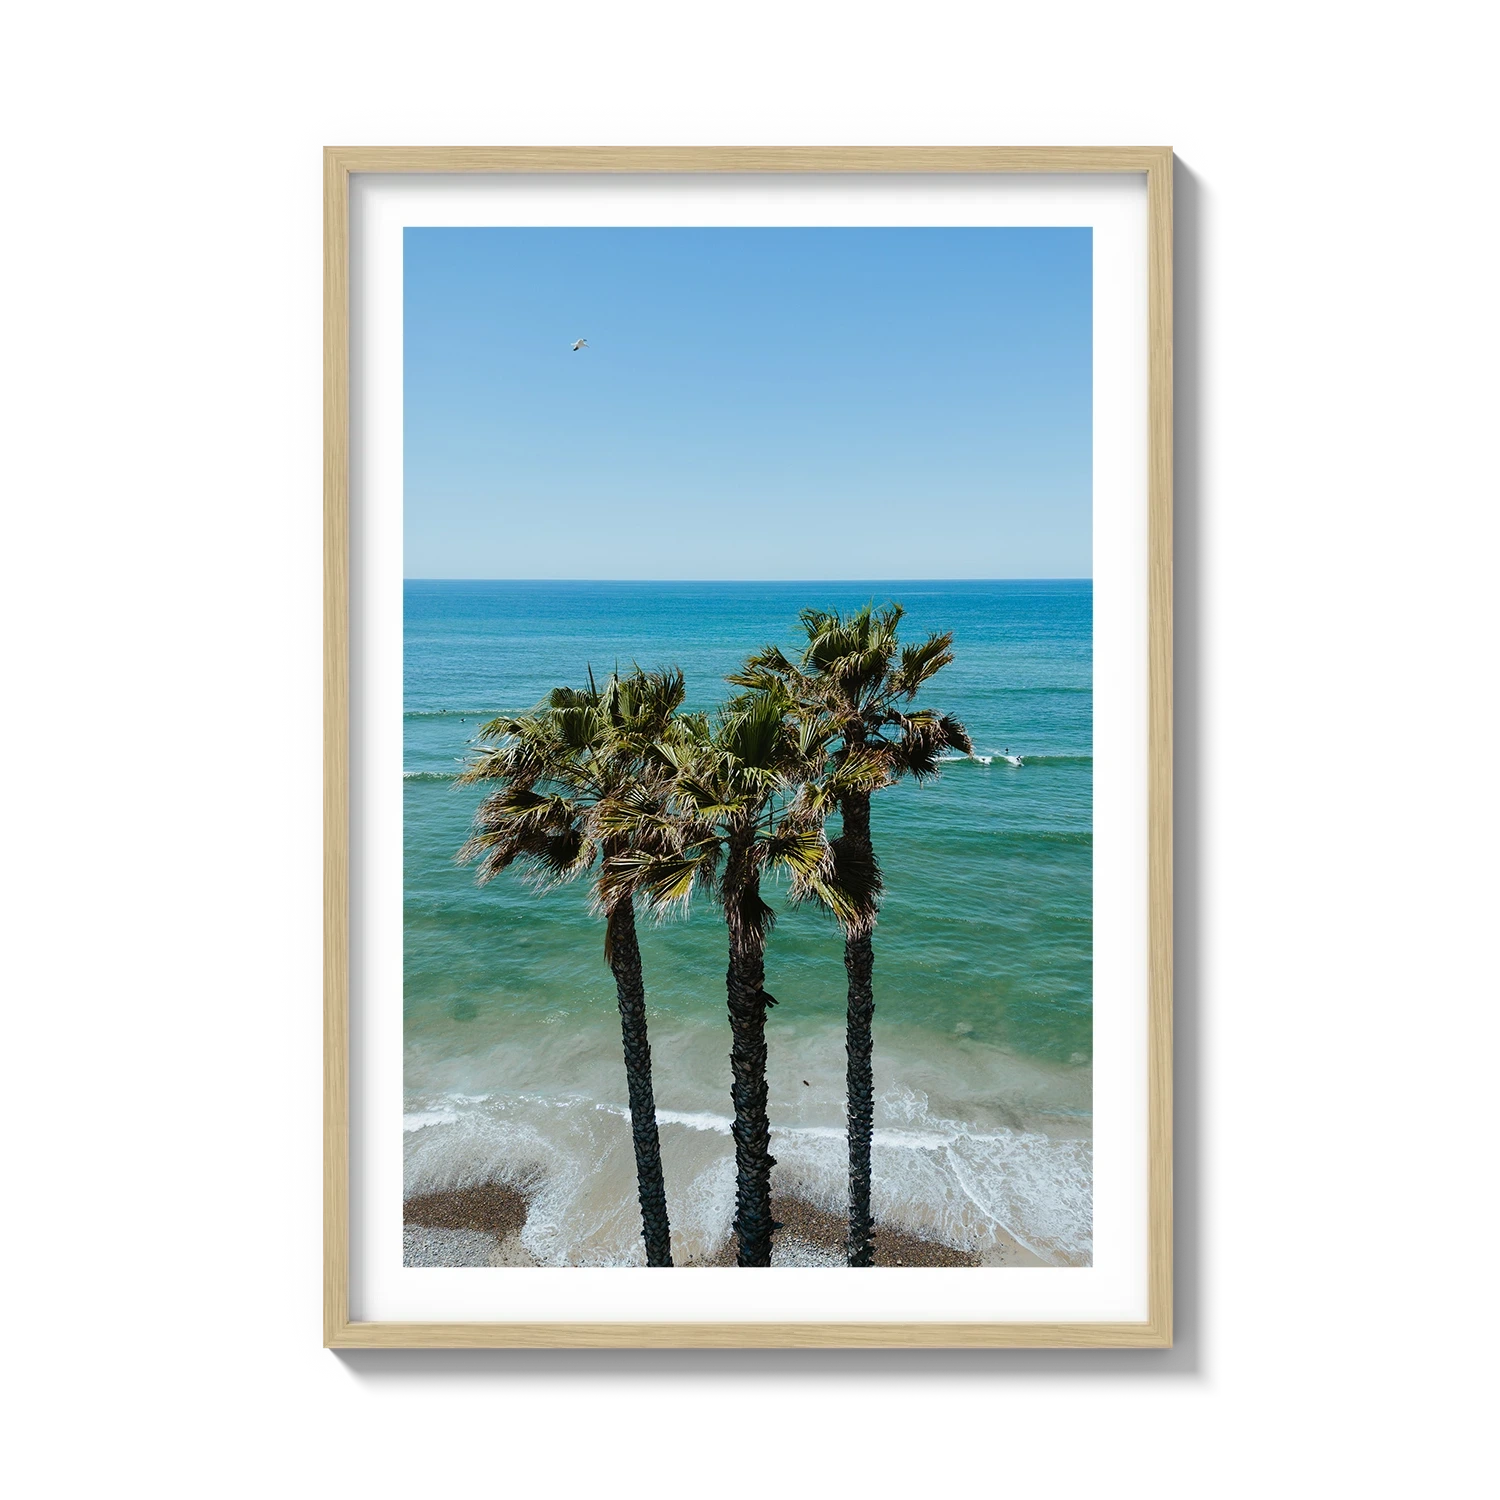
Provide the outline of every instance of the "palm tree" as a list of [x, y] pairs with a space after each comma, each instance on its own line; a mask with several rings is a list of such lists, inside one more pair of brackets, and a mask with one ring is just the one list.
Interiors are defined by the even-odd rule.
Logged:
[[[874, 898], [852, 883], [837, 882], [823, 824], [833, 800], [861, 784], [873, 787], [883, 775], [852, 757], [842, 768], [842, 778], [812, 779], [829, 765], [827, 724], [811, 714], [794, 720], [795, 704], [778, 685], [768, 691], [746, 694], [723, 707], [713, 725], [697, 720], [662, 752], [677, 768], [667, 816], [619, 803], [608, 813], [609, 825], [629, 834], [635, 847], [609, 861], [603, 879], [644, 897], [659, 914], [686, 906], [695, 887], [711, 890], [723, 912], [728, 934], [727, 1003], [732, 1037], [731, 1060], [737, 1179], [735, 1228], [738, 1266], [769, 1266], [775, 1224], [770, 1211], [770, 1155], [765, 1030], [767, 1010], [778, 1002], [764, 990], [764, 954], [775, 913], [761, 895], [766, 876], [785, 874], [795, 900], [814, 899], [857, 923]], [[665, 838], [675, 845], [669, 852], [652, 845]]]
[[610, 806], [626, 802], [640, 817], [638, 837], [650, 841], [653, 828], [646, 815], [662, 805], [676, 770], [657, 747], [673, 738], [675, 715], [686, 693], [682, 674], [675, 670], [645, 672], [637, 668], [623, 679], [615, 672], [600, 689], [590, 673], [588, 689], [559, 688], [528, 715], [495, 718], [479, 729], [480, 750], [458, 779], [459, 784], [501, 783], [476, 809], [471, 836], [456, 855], [460, 862], [478, 862], [477, 880], [483, 885], [517, 861], [529, 867], [533, 881], [544, 887], [566, 883], [597, 867], [592, 904], [605, 918], [604, 956], [616, 982], [647, 1266], [672, 1266], [670, 1232], [660, 1154], [641, 960], [631, 895], [601, 878], [611, 858], [631, 849], [629, 835], [603, 827]]
[[[799, 717], [823, 723], [838, 741], [833, 753], [842, 831], [832, 842], [836, 882], [855, 883], [873, 895], [868, 914], [839, 915], [845, 934], [845, 961], [848, 984], [846, 1041], [850, 1211], [847, 1259], [850, 1266], [872, 1266], [871, 1151], [873, 1128], [873, 926], [882, 880], [870, 833], [870, 792], [909, 774], [918, 780], [937, 774], [944, 750], [972, 751], [968, 734], [958, 720], [929, 709], [906, 708], [920, 687], [953, 659], [951, 632], [935, 632], [921, 645], [901, 647], [897, 634], [904, 608], [895, 602], [877, 610], [872, 603], [845, 616], [834, 610], [804, 609], [798, 618], [807, 643], [797, 664], [773, 645], [754, 656], [729, 681], [763, 693], [778, 686], [796, 702]], [[838, 768], [852, 762], [873, 766], [881, 773], [872, 787], [863, 776], [838, 781]]]

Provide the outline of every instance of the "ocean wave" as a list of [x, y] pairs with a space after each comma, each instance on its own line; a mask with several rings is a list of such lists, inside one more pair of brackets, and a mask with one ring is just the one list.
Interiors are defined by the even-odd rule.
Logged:
[[[580, 1097], [447, 1095], [419, 1100], [406, 1116], [405, 1195], [498, 1182], [527, 1188], [532, 1198], [521, 1244], [543, 1265], [626, 1265], [642, 1263], [633, 1153], [624, 1106]], [[979, 1128], [934, 1112], [922, 1091], [900, 1087], [879, 1097], [872, 1147], [872, 1202], [880, 1221], [960, 1250], [984, 1251], [1008, 1235], [1052, 1265], [1089, 1264], [1092, 1253], [1092, 1149], [1087, 1138], [1055, 1138], [1035, 1129]], [[731, 1121], [725, 1113], [658, 1110], [671, 1220], [682, 1260], [712, 1257], [729, 1240], [736, 1196]], [[773, 1124], [774, 1187], [832, 1213], [847, 1213], [847, 1139], [840, 1126]]]
[[1022, 754], [1007, 757], [1003, 752], [975, 753], [971, 755], [959, 754], [949, 754], [938, 757], [941, 763], [955, 765], [964, 764], [989, 767], [997, 763], [1002, 767], [1084, 765], [1093, 765], [1092, 755], [1036, 755]]
[[1068, 846], [1092, 847], [1092, 831], [1084, 831], [1049, 829], [1018, 830], [999, 830], [990, 835], [992, 839], [1004, 844], [1024, 845], [1037, 843]]
[[[997, 761], [1001, 769], [1013, 767], [1036, 766], [1093, 765], [1092, 756], [1036, 756], [1026, 755], [1007, 758], [999, 753], [968, 756], [964, 755], [945, 755], [938, 758], [945, 765], [970, 765], [987, 768]], [[418, 771], [403, 771], [403, 780], [418, 781], [451, 782], [459, 772]]]
[[487, 722], [498, 716], [503, 710], [452, 709], [441, 708], [437, 709], [414, 709], [404, 711], [403, 718], [407, 720], [438, 719], [474, 720], [480, 722]]
[[[729, 1117], [709, 1112], [691, 1112], [657, 1109], [656, 1114], [658, 1126], [671, 1125], [682, 1125], [692, 1129], [729, 1135], [733, 1123]], [[611, 1103], [596, 1103], [595, 1109], [629, 1120], [631, 1116], [630, 1108]]]

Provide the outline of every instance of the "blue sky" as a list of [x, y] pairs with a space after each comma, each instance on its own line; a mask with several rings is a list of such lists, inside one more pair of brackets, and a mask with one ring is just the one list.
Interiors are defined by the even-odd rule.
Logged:
[[520, 229], [408, 228], [405, 232], [405, 575], [413, 578], [822, 579], [1086, 577], [1091, 575], [1091, 232], [1087, 229]]

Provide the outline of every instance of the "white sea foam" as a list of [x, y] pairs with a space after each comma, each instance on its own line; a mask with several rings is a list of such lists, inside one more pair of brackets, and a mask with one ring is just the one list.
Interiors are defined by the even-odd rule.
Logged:
[[960, 753], [939, 755], [938, 759], [941, 763], [953, 765], [977, 765], [989, 767], [996, 762], [1015, 768], [1026, 766], [1045, 766], [1092, 765], [1093, 757], [1089, 755], [1069, 754], [1046, 755], [1012, 754], [992, 751], [987, 753], [964, 754]]
[[[639, 1265], [642, 1255], [628, 1106], [583, 1088], [552, 1094], [542, 1091], [470, 1093], [455, 1090], [411, 1099], [406, 1120], [406, 1194], [499, 1182], [526, 1188], [532, 1197], [521, 1243], [542, 1264]], [[981, 1251], [998, 1244], [1002, 1231], [1053, 1264], [1087, 1264], [1091, 1254], [1091, 1150], [1086, 1117], [1059, 1111], [1044, 1118], [1001, 1123], [1013, 1111], [999, 1107], [985, 1125], [965, 1121], [934, 1107], [926, 1090], [902, 1083], [877, 1098], [872, 1150], [873, 1206], [880, 1221], [962, 1250]], [[658, 1109], [669, 1209], [679, 1261], [712, 1256], [727, 1242], [734, 1212], [735, 1180], [730, 1116], [714, 1110]], [[797, 1072], [819, 1073], [817, 1089], [772, 1088], [817, 1118], [790, 1119], [772, 1102], [773, 1191], [793, 1194], [833, 1213], [847, 1212], [847, 1147], [840, 1094], [831, 1069], [804, 1062]], [[1039, 1084], [1023, 1067], [1010, 1084], [1015, 1100], [1036, 1094]], [[668, 1035], [656, 1050], [671, 1051], [682, 1039]]]
[[[924, 1095], [902, 1088], [877, 1100], [877, 1120], [902, 1119], [911, 1123], [876, 1125], [872, 1147], [872, 1202], [878, 1220], [957, 1248], [976, 1251], [994, 1247], [1002, 1230], [1046, 1260], [1062, 1264], [1086, 1263], [1092, 1250], [1091, 1142], [1080, 1138], [1057, 1138], [1037, 1130], [979, 1129], [929, 1113]], [[772, 1132], [780, 1187], [835, 1213], [847, 1211], [847, 1145], [843, 1129], [805, 1128]]]
[[693, 1130], [713, 1132], [728, 1135], [732, 1128], [732, 1120], [727, 1116], [721, 1116], [706, 1112], [689, 1112], [669, 1110], [657, 1110], [658, 1125], [681, 1125]]
[[[733, 1123], [731, 1117], [703, 1111], [691, 1112], [658, 1108], [656, 1115], [658, 1126], [680, 1125], [694, 1130], [712, 1132], [726, 1135], [731, 1133]], [[613, 1114], [628, 1120], [633, 1117], [629, 1107], [602, 1101], [594, 1106], [598, 1110]]]

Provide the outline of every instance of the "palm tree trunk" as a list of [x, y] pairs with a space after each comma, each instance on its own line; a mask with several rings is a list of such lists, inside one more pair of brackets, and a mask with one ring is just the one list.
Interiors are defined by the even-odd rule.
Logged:
[[610, 915], [610, 964], [617, 987], [644, 1240], [648, 1267], [672, 1267], [670, 1236], [655, 1107], [641, 959], [636, 932], [633, 904], [627, 899]]
[[735, 1229], [738, 1239], [737, 1266], [770, 1266], [774, 1224], [770, 1211], [770, 1173], [775, 1160], [769, 1153], [765, 1028], [767, 1000], [764, 990], [763, 952], [753, 939], [735, 933], [732, 926], [727, 977], [728, 1007], [732, 1033], [731, 1065], [737, 1176], [737, 1203]]
[[[846, 1100], [850, 1198], [847, 1264], [852, 1267], [873, 1266], [873, 1229], [871, 1206], [873, 1107], [873, 943], [870, 931], [846, 936], [845, 963], [848, 980], [846, 1035]], [[859, 856], [872, 858], [869, 795], [854, 794], [842, 801], [842, 840], [854, 846]]]

